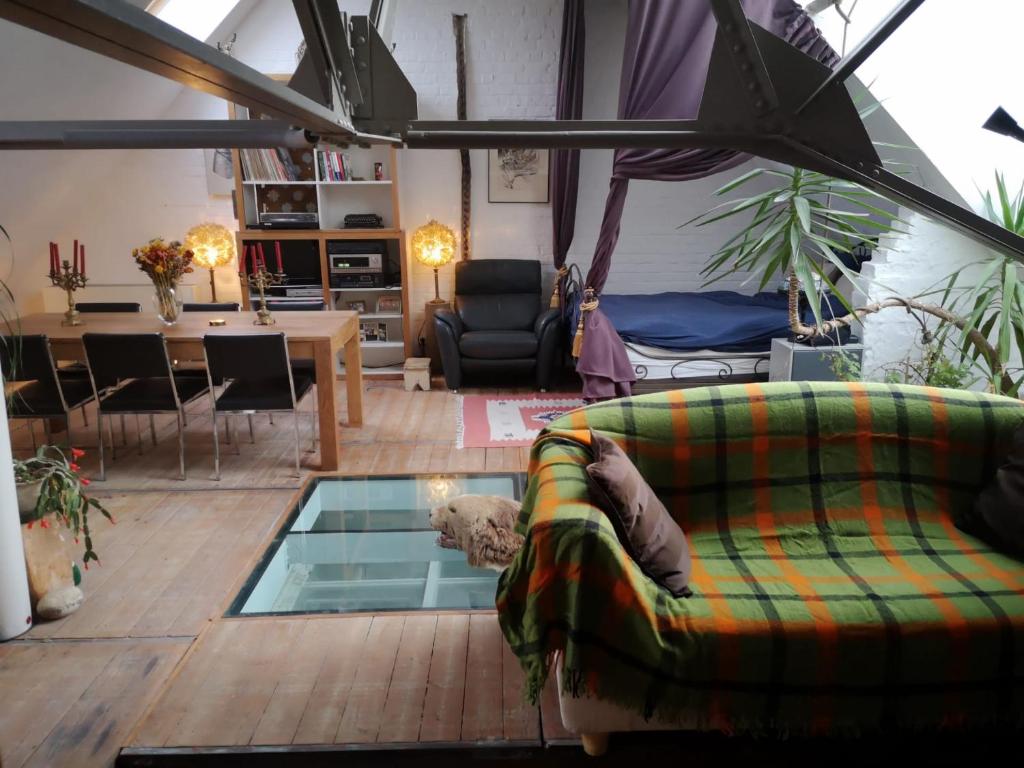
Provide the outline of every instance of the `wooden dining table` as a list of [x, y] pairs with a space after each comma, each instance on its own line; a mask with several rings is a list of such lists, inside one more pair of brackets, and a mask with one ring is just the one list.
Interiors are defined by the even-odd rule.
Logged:
[[[336, 362], [339, 352], [344, 352], [348, 426], [362, 426], [362, 366], [358, 327], [358, 313], [351, 311], [295, 311], [274, 313], [275, 324], [269, 326], [255, 325], [256, 312], [184, 312], [175, 325], [168, 326], [152, 313], [90, 313], [81, 315], [82, 325], [62, 326], [63, 313], [40, 313], [23, 316], [12, 324], [22, 334], [45, 334], [49, 339], [55, 360], [83, 361], [85, 357], [81, 338], [84, 333], [163, 333], [172, 359], [182, 361], [203, 360], [203, 336], [208, 335], [244, 335], [285, 333], [290, 359], [313, 359], [315, 363], [320, 436], [321, 471], [336, 471], [339, 467], [340, 432], [334, 384], [336, 380]], [[224, 326], [210, 326], [211, 320], [224, 320]]]

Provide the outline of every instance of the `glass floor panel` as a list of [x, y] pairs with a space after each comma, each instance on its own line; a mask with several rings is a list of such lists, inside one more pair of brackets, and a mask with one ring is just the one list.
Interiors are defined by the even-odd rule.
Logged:
[[298, 503], [227, 612], [227, 616], [493, 608], [498, 572], [470, 567], [463, 552], [439, 547], [429, 523], [429, 510], [460, 494], [489, 494], [521, 499], [525, 475], [521, 473], [350, 477], [318, 477], [310, 479]]

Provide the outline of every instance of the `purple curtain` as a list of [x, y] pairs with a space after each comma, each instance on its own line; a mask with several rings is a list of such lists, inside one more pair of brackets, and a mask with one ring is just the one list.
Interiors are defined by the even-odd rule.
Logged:
[[[550, 193], [552, 207], [553, 253], [554, 265], [558, 271], [555, 283], [552, 305], [563, 294], [566, 257], [574, 236], [578, 186], [580, 153], [578, 149], [570, 150], [555, 149], [551, 152]], [[565, 0], [563, 8], [562, 31], [555, 115], [556, 119], [580, 119], [582, 115], [584, 80], [585, 32], [584, 0]]]
[[[667, 0], [630, 0], [618, 109], [620, 119], [693, 119], [698, 113], [717, 25], [708, 3]], [[739, 165], [749, 156], [730, 150], [708, 149], [619, 149], [615, 151], [612, 179], [596, 248], [585, 286], [598, 296], [607, 279], [619, 231], [630, 178], [676, 182], [699, 178]], [[635, 377], [622, 341], [599, 308], [585, 314], [585, 331], [577, 369], [584, 380], [584, 398], [599, 399], [629, 395]], [[793, 0], [741, 0], [748, 19], [832, 67], [838, 59], [801, 7]]]

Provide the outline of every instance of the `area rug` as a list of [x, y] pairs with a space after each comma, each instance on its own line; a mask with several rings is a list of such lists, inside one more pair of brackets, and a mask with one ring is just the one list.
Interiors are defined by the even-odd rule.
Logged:
[[583, 405], [583, 399], [569, 395], [546, 394], [510, 397], [474, 395], [460, 396], [458, 406], [457, 448], [479, 448], [529, 446], [542, 428], [556, 418]]

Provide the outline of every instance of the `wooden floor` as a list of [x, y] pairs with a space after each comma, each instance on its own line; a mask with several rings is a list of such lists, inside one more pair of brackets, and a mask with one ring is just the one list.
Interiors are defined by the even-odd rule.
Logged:
[[[293, 476], [293, 435], [291, 418], [257, 419], [254, 445], [240, 419], [240, 455], [223, 452], [223, 480], [213, 482], [209, 419], [198, 405], [187, 429], [188, 481], [178, 481], [174, 424], [158, 420], [156, 449], [145, 432], [140, 456], [134, 418], [127, 419], [128, 448], [108, 465], [108, 480], [90, 486], [118, 521], [113, 527], [97, 517], [93, 525], [95, 547], [103, 562], [83, 574], [84, 606], [65, 620], [38, 625], [23, 637], [0, 646], [0, 758], [3, 766], [110, 766], [122, 745], [162, 746], [512, 741], [527, 743], [572, 738], [561, 728], [554, 691], [548, 691], [540, 710], [524, 705], [522, 672], [503, 644], [494, 613], [223, 619], [221, 613], [288, 512], [288, 503], [303, 478]], [[365, 427], [342, 430], [342, 467], [352, 473], [524, 471], [527, 449], [455, 449], [455, 397], [444, 391], [405, 393], [397, 382], [370, 384], [364, 397]], [[84, 432], [79, 413], [74, 427], [88, 451], [85, 472], [95, 468], [95, 415]], [[318, 455], [309, 450], [310, 419], [303, 421], [303, 477], [317, 467]], [[32, 448], [27, 428], [13, 431], [16, 453]]]

